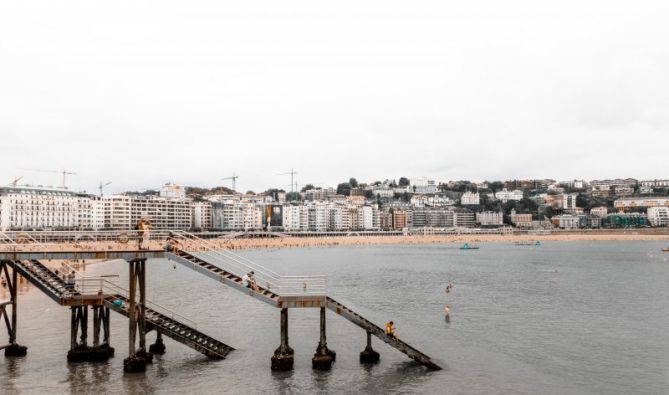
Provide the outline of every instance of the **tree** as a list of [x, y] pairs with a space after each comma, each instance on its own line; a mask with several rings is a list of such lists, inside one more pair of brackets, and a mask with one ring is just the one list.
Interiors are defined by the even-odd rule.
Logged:
[[357, 188], [358, 186], [358, 182], [355, 177], [351, 177], [349, 181], [351, 188]]
[[254, 191], [250, 190], [249, 190], [245, 193], [248, 195], [256, 195], [256, 193]]
[[504, 185], [501, 181], [495, 181], [493, 182], [488, 183], [489, 188], [494, 192], [501, 191]]
[[410, 180], [405, 177], [400, 177], [399, 180], [399, 185], [400, 187], [404, 187], [410, 185]]
[[315, 189], [314, 185], [310, 184], [308, 184], [304, 186], [301, 190], [301, 192], [304, 192], [308, 190]]
[[350, 196], [351, 186], [349, 183], [339, 183], [337, 187], [337, 194], [343, 195], [346, 196]]

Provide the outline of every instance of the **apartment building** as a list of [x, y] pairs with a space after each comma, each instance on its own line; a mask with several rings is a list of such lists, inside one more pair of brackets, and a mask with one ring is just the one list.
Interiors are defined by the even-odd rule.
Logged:
[[476, 213], [476, 222], [482, 226], [499, 226], [503, 225], [503, 212], [486, 211]]
[[662, 226], [669, 226], [669, 207], [651, 207], [647, 209], [647, 215], [648, 221], [650, 225], [655, 227]]
[[468, 191], [463, 193], [461, 197], [461, 205], [479, 205], [480, 203], [480, 196], [478, 192], [470, 192]]
[[648, 208], [651, 207], [669, 207], [669, 197], [626, 197], [614, 201], [614, 208], [621, 210], [625, 210], [642, 207]]
[[[89, 205], [82, 196], [68, 190], [59, 188], [19, 186], [15, 187], [0, 187], [0, 230], [21, 229], [71, 229], [78, 228], [80, 224], [79, 207]], [[85, 215], [83, 219], [89, 225], [90, 220]]]
[[590, 214], [593, 216], [598, 216], [596, 217], [602, 218], [606, 217], [608, 213], [608, 208], [605, 206], [601, 206], [599, 207], [595, 207], [590, 210]]
[[532, 221], [532, 214], [522, 214], [516, 213], [515, 209], [512, 209], [510, 215], [510, 220], [516, 227], [521, 228], [530, 228], [533, 226]]
[[212, 202], [191, 202], [192, 227], [196, 229], [206, 230], [211, 229], [213, 224], [212, 219]]

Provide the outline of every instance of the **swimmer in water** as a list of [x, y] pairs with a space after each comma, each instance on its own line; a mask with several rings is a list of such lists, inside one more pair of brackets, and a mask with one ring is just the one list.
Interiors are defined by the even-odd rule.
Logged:
[[450, 306], [448, 305], [446, 305], [444, 310], [445, 316], [445, 321], [450, 324], [451, 318], [450, 312], [451, 314]]
[[450, 293], [453, 287], [452, 283], [449, 282], [449, 283], [446, 288], [445, 291], [446, 293]]

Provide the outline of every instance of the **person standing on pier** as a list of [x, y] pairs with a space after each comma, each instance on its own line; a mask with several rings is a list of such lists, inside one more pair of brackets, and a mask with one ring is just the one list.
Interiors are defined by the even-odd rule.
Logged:
[[142, 227], [141, 244], [140, 249], [147, 250], [149, 249], [150, 237], [150, 228], [151, 228], [150, 224], [147, 220], [142, 221], [141, 229]]
[[142, 248], [142, 243], [144, 230], [144, 219], [140, 218], [137, 223], [135, 228], [137, 231], [137, 248], [141, 250]]

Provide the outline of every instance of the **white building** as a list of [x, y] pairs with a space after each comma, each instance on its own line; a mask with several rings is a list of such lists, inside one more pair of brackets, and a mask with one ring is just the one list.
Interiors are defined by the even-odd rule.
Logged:
[[647, 209], [647, 214], [648, 220], [651, 226], [669, 226], [669, 207], [651, 207]]
[[578, 194], [574, 193], [566, 193], [562, 195], [562, 208], [565, 210], [575, 210], [577, 206], [576, 207], [576, 202]]
[[565, 215], [558, 215], [551, 218], [552, 223], [561, 229], [578, 229], [580, 224], [579, 216], [573, 215], [563, 214]]
[[476, 213], [476, 222], [482, 226], [499, 226], [503, 225], [503, 212], [485, 211]]
[[103, 197], [104, 213], [104, 228], [128, 230], [133, 229], [141, 218], [148, 220], [154, 229], [177, 229], [186, 230], [192, 228], [191, 200], [139, 195], [115, 195]]
[[463, 194], [461, 198], [461, 205], [479, 205], [480, 203], [480, 196], [478, 192], [472, 192], [468, 191], [464, 193]]
[[425, 177], [421, 178], [412, 178], [410, 182], [410, 186], [409, 191], [411, 192], [425, 194], [433, 194], [438, 192], [438, 189], [436, 185], [434, 180], [430, 180]]
[[64, 189], [23, 186], [19, 187], [0, 187], [0, 230], [19, 229], [71, 229], [79, 227], [79, 205], [89, 206], [91, 204], [80, 202], [80, 197], [75, 193]]
[[645, 180], [640, 182], [641, 185], [645, 187], [656, 188], [665, 188], [669, 187], [669, 181], [668, 179], [665, 179], [661, 180]]
[[506, 202], [510, 200], [518, 201], [523, 199], [523, 192], [522, 190], [518, 190], [508, 191], [506, 189], [502, 189], [504, 190], [495, 193], [494, 195], [495, 199], [499, 200], [503, 202]]
[[186, 198], [185, 187], [181, 186], [171, 183], [167, 183], [160, 188], [160, 192], [159, 196], [164, 198], [171, 199], [180, 199], [182, 200]]
[[593, 216], [598, 216], [596, 217], [602, 218], [606, 217], [608, 213], [608, 210], [606, 206], [602, 206], [598, 207], [595, 207], [590, 210], [590, 214]]

